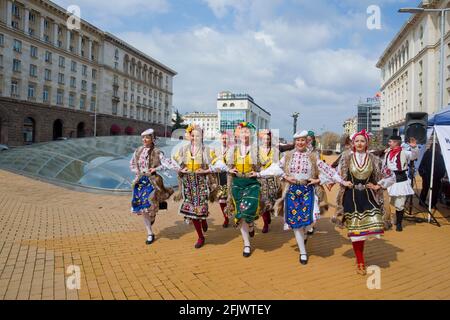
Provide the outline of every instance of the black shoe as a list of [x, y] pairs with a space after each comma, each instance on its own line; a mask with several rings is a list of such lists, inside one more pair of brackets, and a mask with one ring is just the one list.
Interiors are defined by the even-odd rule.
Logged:
[[244, 250], [246, 248], [250, 248], [250, 252], [246, 253], [248, 252], [243, 251], [243, 256], [247, 258], [248, 257], [250, 257], [251, 253], [251, 247], [249, 246], [244, 246]]
[[[302, 265], [306, 265], [308, 262], [308, 255], [306, 254], [300, 254], [299, 259], [299, 260]], [[302, 256], [306, 256], [306, 260], [302, 259]]]
[[148, 245], [152, 244], [155, 240], [155, 236], [153, 235], [149, 235], [145, 243]]
[[313, 231], [307, 231], [307, 235], [308, 235], [310, 236], [314, 234], [315, 230], [314, 226], [312, 230]]
[[250, 232], [249, 230], [249, 235], [252, 239], [253, 238], [255, 234], [255, 230], [254, 226]]
[[396, 227], [396, 231], [398, 232], [402, 232], [403, 230], [402, 225], [401, 224], [397, 224]]
[[307, 244], [308, 238], [304, 239], [304, 244], [306, 245]]

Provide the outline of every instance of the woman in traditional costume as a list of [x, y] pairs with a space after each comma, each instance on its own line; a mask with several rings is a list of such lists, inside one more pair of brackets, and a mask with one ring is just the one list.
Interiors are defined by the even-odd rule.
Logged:
[[[220, 207], [224, 218], [223, 225], [222, 223], [223, 228], [228, 228], [229, 224], [229, 216], [226, 210], [228, 195], [228, 187], [229, 181], [228, 175], [226, 171], [222, 171], [218, 173], [217, 172], [218, 176], [219, 188], [217, 196]], [[226, 160], [229, 148], [230, 143], [229, 138], [227, 132], [221, 132], [221, 142], [222, 142], [220, 150], [216, 150], [216, 153], [222, 163], [226, 165]]]
[[[271, 222], [271, 217], [274, 211], [273, 208], [276, 201], [281, 195], [281, 185], [279, 177], [272, 175], [268, 175], [265, 177], [258, 178], [261, 185], [261, 216], [264, 222], [262, 233], [267, 233], [269, 230], [269, 225]], [[279, 153], [278, 149], [272, 146], [272, 132], [269, 130], [262, 130], [259, 135], [261, 140], [259, 151], [259, 160], [262, 170], [268, 170], [273, 164], [278, 165], [279, 159]]]
[[[319, 201], [319, 206], [321, 215], [325, 213], [329, 209], [328, 198], [325, 189], [323, 185], [316, 185], [316, 193], [318, 197]], [[307, 137], [308, 151], [317, 153], [317, 155], [319, 160], [324, 161], [323, 155], [319, 149], [317, 149], [317, 142], [315, 132], [310, 130], [308, 133]], [[307, 229], [307, 235], [313, 235], [316, 229], [315, 222]], [[334, 182], [330, 181], [327, 181], [325, 177], [320, 177], [324, 183], [324, 185], [330, 185]]]
[[132, 187], [133, 192], [132, 196], [131, 209], [132, 213], [138, 215], [142, 215], [147, 232], [147, 237], [146, 244], [150, 244], [154, 242], [155, 238], [152, 228], [156, 218], [160, 203], [168, 199], [173, 192], [172, 188], [164, 188], [163, 179], [157, 172], [162, 169], [168, 169], [177, 170], [178, 166], [169, 159], [165, 158], [162, 152], [154, 145], [155, 139], [153, 129], [149, 129], [141, 133], [143, 145], [135, 150], [130, 162], [130, 169], [136, 175]]
[[278, 213], [283, 212], [285, 220], [285, 229], [293, 229], [300, 252], [299, 260], [302, 265], [308, 264], [308, 257], [306, 249], [306, 239], [307, 241], [306, 229], [320, 218], [319, 200], [317, 194], [318, 184], [330, 181], [341, 182], [342, 180], [335, 170], [319, 159], [318, 154], [308, 149], [307, 137], [309, 132], [304, 131], [294, 135], [295, 149], [291, 151], [286, 152], [280, 161], [280, 165], [282, 169], [282, 178], [284, 182], [283, 194], [281, 199], [277, 200], [276, 209]]
[[208, 230], [207, 218], [209, 215], [209, 210], [208, 201], [213, 201], [214, 195], [217, 191], [217, 176], [213, 172], [211, 165], [217, 160], [214, 150], [204, 145], [203, 140], [203, 130], [198, 126], [194, 124], [189, 126], [186, 130], [186, 136], [190, 143], [182, 147], [174, 154], [173, 159], [180, 167], [179, 176], [179, 190], [174, 199], [176, 202], [182, 200], [179, 210], [179, 214], [182, 215], [187, 223], [192, 221], [198, 235], [198, 239], [194, 248], [201, 248], [205, 242], [204, 232]]
[[255, 133], [256, 128], [252, 123], [246, 122], [242, 122], [237, 127], [235, 132], [237, 139], [237, 144], [229, 150], [227, 160], [228, 173], [232, 177], [229, 192], [227, 210], [230, 214], [234, 214], [234, 221], [236, 226], [239, 226], [244, 242], [243, 256], [248, 258], [251, 254], [251, 249], [250, 238], [254, 236], [254, 221], [259, 218], [260, 207], [261, 185], [257, 179], [265, 176], [265, 170], [261, 171], [261, 166], [259, 162], [258, 147], [252, 143], [257, 142]]
[[369, 135], [364, 129], [361, 132], [357, 133], [352, 137], [353, 145], [353, 152], [344, 153], [341, 159], [338, 167], [338, 171], [342, 179], [341, 188], [338, 194], [338, 208], [342, 208], [343, 212], [343, 224], [348, 230], [348, 235], [351, 239], [356, 258], [356, 270], [358, 274], [365, 275], [366, 270], [363, 252], [365, 241], [371, 237], [380, 237], [384, 232], [383, 209], [383, 190], [395, 183], [395, 176], [388, 172], [383, 173], [381, 169], [381, 160], [377, 157], [367, 151], [369, 143]]

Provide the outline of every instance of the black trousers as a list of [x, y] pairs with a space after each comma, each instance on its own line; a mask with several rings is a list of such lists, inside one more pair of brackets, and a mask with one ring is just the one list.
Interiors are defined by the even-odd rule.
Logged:
[[[442, 182], [440, 178], [435, 177], [433, 180], [433, 191], [431, 203], [432, 207], [435, 207], [437, 203], [440, 192], [441, 192]], [[420, 194], [420, 198], [422, 202], [426, 202], [426, 201], [430, 187], [430, 177], [428, 176], [423, 176], [422, 179], [422, 190]]]

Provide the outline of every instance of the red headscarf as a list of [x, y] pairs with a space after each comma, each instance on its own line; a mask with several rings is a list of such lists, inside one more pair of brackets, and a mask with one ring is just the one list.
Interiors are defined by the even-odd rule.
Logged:
[[[366, 149], [367, 151], [370, 139], [369, 133], [365, 130], [367, 129], [363, 129], [359, 132], [355, 133], [352, 137], [352, 141], [353, 145], [357, 136], [363, 136], [365, 138], [366, 142]], [[353, 147], [353, 151], [356, 152], [356, 149], [354, 145]]]

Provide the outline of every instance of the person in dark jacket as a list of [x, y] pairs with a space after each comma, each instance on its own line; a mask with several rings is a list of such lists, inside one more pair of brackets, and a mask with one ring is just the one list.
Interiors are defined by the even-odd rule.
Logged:
[[[437, 203], [438, 197], [441, 189], [442, 183], [442, 178], [444, 178], [446, 172], [445, 163], [441, 151], [439, 144], [436, 144], [435, 161], [434, 171], [433, 178], [433, 191], [432, 198], [431, 202], [432, 208], [435, 208]], [[431, 146], [425, 153], [419, 167], [419, 173], [422, 178], [422, 190], [420, 196], [420, 205], [427, 207], [426, 200], [430, 187], [431, 169], [433, 148]]]

